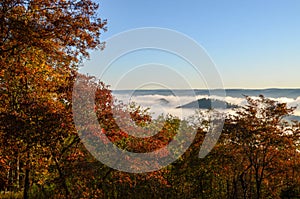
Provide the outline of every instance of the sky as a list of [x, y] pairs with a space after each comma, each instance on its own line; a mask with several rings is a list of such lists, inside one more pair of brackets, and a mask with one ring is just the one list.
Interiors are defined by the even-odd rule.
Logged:
[[[186, 1], [174, 0], [102, 0], [97, 2], [100, 6], [98, 15], [102, 18], [108, 20], [107, 31], [101, 35], [103, 42], [122, 32], [137, 28], [150, 27], [157, 27], [171, 29], [188, 36], [202, 46], [214, 63], [225, 88], [300, 88], [300, 1], [296, 0], [224, 0], [190, 0]], [[155, 63], [155, 68], [159, 68], [158, 61], [163, 66], [168, 65], [169, 69], [178, 70], [180, 62], [182, 71], [188, 78], [189, 85], [194, 88], [203, 88], [205, 80], [194, 77], [191, 67], [185, 66], [184, 61], [175, 61], [179, 59], [167, 53], [160, 53], [160, 57], [164, 56], [169, 57], [169, 62], [165, 63], [162, 59], [157, 59], [157, 51], [149, 51], [128, 53], [127, 58], [123, 56], [114, 63], [103, 79], [109, 84], [114, 84], [123, 77], [121, 89], [131, 89], [137, 86], [133, 83], [135, 79], [126, 78], [126, 71], [132, 70], [137, 66], [130, 62], [143, 56], [147, 58], [144, 64]], [[96, 60], [99, 65], [102, 61], [97, 59], [97, 53], [91, 56], [91, 60]], [[146, 72], [137, 74], [138, 77], [147, 76]], [[178, 83], [178, 88], [187, 88], [185, 85]]]

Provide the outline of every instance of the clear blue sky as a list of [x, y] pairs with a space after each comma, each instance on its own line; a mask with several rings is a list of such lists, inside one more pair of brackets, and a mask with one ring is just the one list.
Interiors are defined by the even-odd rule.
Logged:
[[149, 27], [159, 27], [172, 29], [183, 33], [196, 40], [199, 44], [203, 46], [213, 60], [223, 80], [225, 88], [268, 88], [272, 87], [291, 88], [300, 88], [300, 0], [294, 0], [220, 0], [189, 0], [185, 1], [181, 0], [102, 0], [97, 2], [100, 4], [99, 17], [108, 19], [108, 31], [101, 36], [104, 41], [115, 34], [134, 28]]

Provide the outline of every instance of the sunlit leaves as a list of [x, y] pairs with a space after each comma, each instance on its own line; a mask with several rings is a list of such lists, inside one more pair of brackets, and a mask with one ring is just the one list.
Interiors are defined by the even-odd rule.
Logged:
[[[64, 187], [67, 195], [66, 181], [61, 172], [63, 165], [61, 159], [72, 161], [81, 155], [81, 151], [75, 151], [70, 155], [68, 150], [78, 143], [78, 139], [74, 139], [76, 132], [72, 123], [71, 100], [73, 80], [79, 63], [82, 59], [88, 57], [88, 50], [103, 47], [99, 37], [105, 29], [106, 21], [96, 16], [98, 5], [91, 1], [39, 0], [5, 0], [0, 2], [0, 105], [1, 109], [0, 116], [0, 153], [0, 158], [4, 165], [5, 170], [0, 176], [7, 176], [9, 186], [18, 185], [18, 189], [25, 187], [24, 191], [27, 191], [29, 182], [23, 179], [29, 177], [29, 169], [38, 181], [34, 183], [42, 184], [49, 180], [54, 180], [58, 176], [63, 179], [59, 182]], [[74, 142], [67, 144], [64, 140], [73, 137]], [[53, 174], [50, 175], [49, 168]]]

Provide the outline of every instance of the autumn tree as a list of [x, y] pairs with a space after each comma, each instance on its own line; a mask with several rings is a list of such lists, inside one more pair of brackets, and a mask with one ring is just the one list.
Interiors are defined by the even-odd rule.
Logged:
[[258, 97], [246, 97], [248, 104], [227, 115], [222, 133], [218, 142], [207, 156], [202, 159], [198, 158], [199, 149], [203, 142], [209, 122], [203, 114], [192, 117], [189, 121], [199, 127], [197, 135], [193, 143], [183, 156], [175, 162], [169, 166], [169, 172], [166, 177], [172, 188], [173, 196], [203, 198], [281, 198], [295, 198], [299, 197], [299, 164], [300, 160], [299, 149], [299, 122], [291, 123], [284, 118], [295, 109], [287, 107], [287, 104], [274, 101], [262, 96]]
[[[72, 83], [79, 63], [89, 55], [88, 49], [104, 48], [99, 38], [101, 31], [105, 30], [106, 21], [96, 16], [98, 5], [89, 0], [81, 1], [50, 0], [46, 1], [24, 0], [5, 0], [0, 2], [0, 73], [1, 111], [0, 118], [1, 152], [0, 159], [3, 165], [0, 169], [6, 168], [8, 179], [4, 179], [5, 183], [13, 183], [15, 176], [19, 179], [17, 183], [24, 182], [24, 198], [28, 197], [30, 168], [34, 168], [33, 161], [43, 160], [48, 161], [46, 157], [54, 159], [56, 154], [52, 150], [48, 150], [50, 146], [54, 147], [53, 143], [64, 143], [66, 138], [72, 135], [71, 94]], [[20, 166], [25, 174], [22, 178], [18, 175], [12, 174], [13, 169], [19, 172]], [[42, 153], [46, 153], [53, 152], [50, 156]]]
[[[243, 195], [243, 198], [264, 198], [266, 194], [271, 195], [275, 198], [278, 197], [279, 191], [283, 186], [281, 176], [285, 171], [291, 169], [285, 166], [289, 161], [291, 154], [297, 153], [297, 142], [299, 135], [291, 130], [291, 126], [283, 118], [292, 112], [294, 108], [288, 108], [286, 104], [277, 102], [261, 96], [255, 99], [246, 96], [248, 103], [241, 111], [237, 111], [236, 115], [232, 115], [226, 121], [222, 135], [221, 150], [224, 154], [218, 158], [220, 162], [223, 162], [223, 166], [226, 170], [225, 176], [231, 180], [235, 195]], [[240, 188], [241, 192], [237, 192]]]

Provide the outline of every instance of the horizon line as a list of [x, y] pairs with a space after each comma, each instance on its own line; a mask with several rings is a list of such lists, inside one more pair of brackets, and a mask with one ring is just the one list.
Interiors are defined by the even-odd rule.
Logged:
[[110, 90], [117, 91], [130, 91], [135, 90], [139, 91], [156, 90], [273, 90], [299, 90], [300, 88], [300, 87], [286, 87], [282, 88], [280, 87], [268, 87], [266, 88], [214, 88], [210, 89], [206, 88], [180, 88], [164, 89], [158, 88], [140, 89], [129, 89], [131, 88], [125, 89], [115, 89], [117, 90], [112, 89]]

